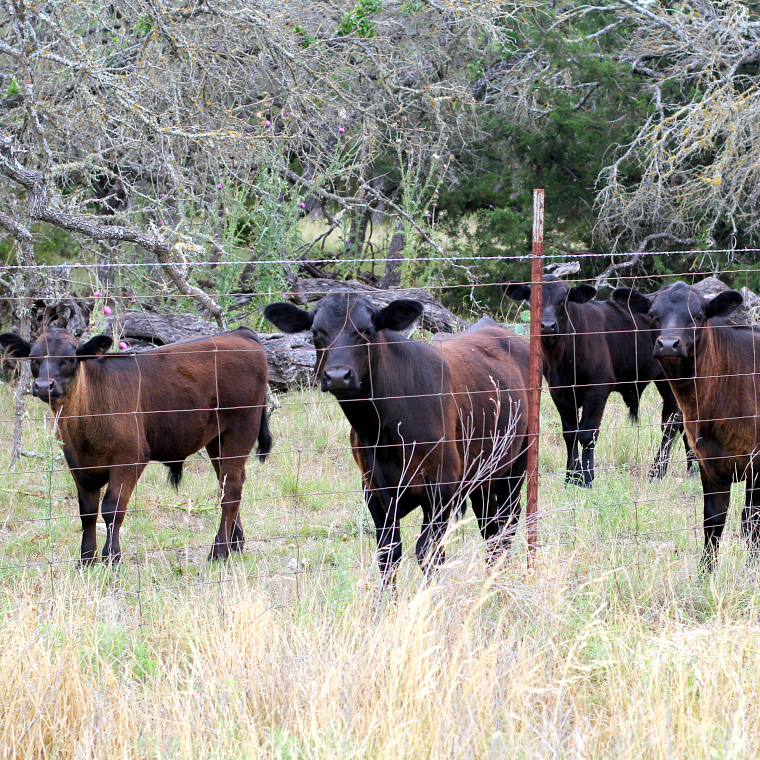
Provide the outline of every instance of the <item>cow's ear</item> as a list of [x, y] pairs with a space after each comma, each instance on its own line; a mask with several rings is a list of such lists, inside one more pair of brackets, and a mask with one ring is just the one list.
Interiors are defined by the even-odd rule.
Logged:
[[100, 334], [95, 336], [85, 343], [79, 345], [77, 352], [77, 356], [81, 358], [99, 356], [107, 352], [113, 344], [113, 339], [109, 336]]
[[516, 301], [529, 300], [531, 295], [531, 285], [513, 282], [503, 284], [500, 286], [504, 293], [511, 299]]
[[628, 310], [632, 313], [637, 313], [644, 314], [648, 313], [651, 307], [651, 302], [649, 298], [635, 289], [625, 287], [615, 289], [611, 296], [611, 300], [620, 306]]
[[416, 300], [408, 299], [400, 299], [390, 303], [380, 311], [375, 313], [372, 318], [373, 324], [376, 330], [388, 329], [395, 331], [404, 330], [413, 324], [415, 320], [421, 316], [423, 312], [423, 307], [422, 303]]
[[582, 304], [592, 300], [595, 296], [597, 292], [595, 288], [587, 284], [582, 284], [571, 288], [566, 300], [577, 303]]
[[29, 356], [32, 346], [32, 344], [13, 333], [2, 333], [0, 336], [0, 345], [8, 358], [24, 358]]
[[732, 290], [726, 290], [714, 297], [707, 305], [705, 311], [706, 318], [719, 317], [727, 317], [743, 304], [743, 297], [738, 291]]
[[288, 334], [302, 332], [310, 329], [314, 317], [313, 312], [308, 312], [290, 303], [284, 302], [270, 304], [264, 308], [264, 317], [279, 329]]

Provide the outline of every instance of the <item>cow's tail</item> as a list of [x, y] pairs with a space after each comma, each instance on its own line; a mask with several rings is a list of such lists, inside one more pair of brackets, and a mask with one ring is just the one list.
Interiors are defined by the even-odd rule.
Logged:
[[269, 417], [267, 404], [265, 403], [262, 412], [258, 437], [258, 444], [257, 453], [259, 460], [263, 462], [271, 451], [272, 445], [272, 437], [269, 425]]
[[183, 461], [173, 462], [165, 463], [168, 469], [168, 477], [170, 485], [177, 491], [183, 475]]
[[637, 423], [639, 422], [639, 409], [640, 397], [635, 385], [631, 383], [621, 394], [629, 412], [629, 416], [632, 422]]

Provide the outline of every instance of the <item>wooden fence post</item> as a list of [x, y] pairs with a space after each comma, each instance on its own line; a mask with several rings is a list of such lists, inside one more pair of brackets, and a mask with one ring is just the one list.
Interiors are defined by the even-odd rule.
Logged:
[[544, 189], [534, 189], [532, 247], [531, 289], [530, 308], [530, 345], [528, 407], [528, 439], [526, 520], [527, 528], [527, 562], [529, 571], [534, 568], [537, 542], [538, 463], [541, 388], [542, 380], [541, 330], [543, 255], [544, 221]]

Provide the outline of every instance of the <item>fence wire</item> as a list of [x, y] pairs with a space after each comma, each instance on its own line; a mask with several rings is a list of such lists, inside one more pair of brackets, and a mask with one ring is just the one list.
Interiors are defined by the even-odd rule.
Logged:
[[[246, 548], [219, 565], [206, 562], [227, 501], [218, 492], [212, 457], [201, 445], [187, 444], [197, 451], [185, 461], [185, 477], [176, 492], [170, 489], [161, 466], [153, 462], [137, 480], [124, 521], [120, 570], [120, 593], [138, 594], [148, 585], [168, 591], [228, 583], [230, 566], [250, 579], [279, 577], [297, 585], [305, 577], [376, 579], [375, 528], [364, 502], [365, 489], [349, 443], [350, 426], [335, 398], [315, 387], [301, 386], [270, 394], [266, 403], [274, 441], [267, 462], [258, 462], [254, 454], [221, 454], [221, 459], [247, 461], [240, 509]], [[629, 565], [651, 561], [652, 554], [690, 562], [702, 552], [702, 490], [698, 476], [690, 472], [680, 435], [673, 443], [668, 473], [660, 482], [647, 479], [662, 435], [659, 396], [649, 386], [643, 396], [639, 423], [626, 419], [628, 410], [617, 394], [610, 395], [597, 439], [595, 477], [591, 489], [567, 483], [562, 425], [544, 380], [539, 441], [539, 553], [584, 550], [607, 553], [607, 561]], [[14, 363], [6, 360], [0, 430], [7, 445], [0, 461], [0, 573], [7, 584], [24, 574], [45, 572], [48, 583], [39, 586], [40, 599], [53, 595], [59, 573], [81, 572], [79, 552], [81, 524], [76, 487], [55, 432], [60, 423], [41, 400], [26, 396], [22, 458], [12, 467], [8, 466], [11, 432], [18, 421], [13, 415]], [[79, 300], [90, 304], [88, 335], [105, 330], [107, 317], [117, 349], [100, 363], [160, 361], [161, 354], [146, 355], [121, 333], [127, 311], [161, 316], [192, 303], [191, 298], [163, 290], [151, 292], [129, 280], [106, 286], [98, 279], [102, 265], [73, 264], [37, 267], [55, 277], [56, 293], [39, 293], [40, 303], [89, 289]], [[183, 402], [180, 379], [165, 376], [163, 408], [88, 409], [66, 416], [69, 424], [104, 424], [171, 417], [161, 436], [182, 435], [183, 421], [198, 414], [217, 419], [250, 411], [250, 404], [189, 405]], [[290, 298], [290, 290], [238, 291], [212, 293], [219, 302], [245, 297], [244, 310], [231, 306], [237, 317], [260, 332], [266, 329], [260, 311], [267, 303]], [[526, 306], [502, 300], [504, 311], [490, 315], [526, 339]], [[465, 540], [478, 536], [477, 524], [467, 516], [453, 521], [446, 540], [450, 554]], [[492, 387], [463, 392], [390, 394], [383, 401], [423, 401], [436, 397], [492, 396]], [[240, 350], [197, 347], [192, 341], [180, 349], [186, 369], [204, 357], [235, 356]], [[414, 553], [421, 517], [419, 508], [402, 521], [405, 556]], [[431, 285], [424, 289], [436, 296], [453, 289], [474, 293], [506, 282]], [[755, 382], [760, 370], [753, 356], [752, 366], [705, 376], [717, 380], [748, 378]], [[511, 552], [511, 563], [522, 562], [525, 524], [522, 518]], [[667, 277], [693, 285], [714, 271], [691, 271]], [[733, 424], [758, 418], [758, 409], [751, 407], [732, 417]], [[145, 271], [146, 264], [107, 264], [111, 271]], [[747, 284], [756, 271], [731, 269], [732, 279]], [[636, 287], [639, 276], [614, 276], [617, 286]], [[578, 334], [601, 342], [610, 334], [602, 328]], [[570, 383], [552, 389], [579, 392], [596, 384]], [[487, 443], [489, 438], [471, 435], [445, 443]], [[411, 339], [439, 345], [435, 337], [418, 329]], [[79, 473], [99, 474], [102, 464], [78, 464]], [[101, 515], [97, 530], [98, 553], [107, 537]], [[313, 357], [314, 347], [291, 348], [293, 356]], [[141, 468], [145, 457], [118, 463], [121, 468]], [[460, 485], [443, 472], [435, 487]], [[701, 425], [725, 423], [724, 416], [704, 416]], [[729, 523], [732, 535], [739, 535], [735, 505]], [[414, 445], [433, 447], [441, 441], [422, 437]], [[190, 380], [220, 386], [216, 368], [212, 379]], [[214, 262], [213, 267], [239, 266], [239, 262]], [[566, 278], [569, 286], [595, 281]], [[238, 373], [233, 381], [244, 386], [248, 378]], [[207, 335], [217, 335], [216, 327], [206, 322]], [[271, 261], [256, 265], [277, 267], [286, 262]], [[8, 296], [5, 302], [23, 302], [23, 296]], [[377, 442], [377, 451], [399, 445]], [[510, 390], [528, 392], [527, 383]], [[734, 454], [718, 454], [715, 459], [731, 459]]]

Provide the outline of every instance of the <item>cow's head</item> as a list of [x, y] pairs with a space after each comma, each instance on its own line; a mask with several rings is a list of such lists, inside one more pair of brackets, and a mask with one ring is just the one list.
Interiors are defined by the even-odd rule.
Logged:
[[693, 375], [695, 347], [700, 335], [700, 328], [704, 327], [710, 319], [727, 317], [743, 303], [743, 296], [735, 290], [726, 290], [708, 301], [701, 293], [683, 282], [678, 282], [649, 297], [629, 288], [617, 288], [612, 295], [612, 300], [636, 313], [645, 314], [649, 319], [652, 332], [654, 357], [660, 362], [667, 376], [673, 378]]
[[40, 336], [33, 344], [12, 333], [0, 333], [0, 346], [5, 352], [5, 357], [19, 359], [29, 357], [31, 364], [31, 370], [33, 378], [32, 394], [49, 404], [53, 404], [63, 398], [69, 389], [82, 360], [102, 355], [109, 349], [114, 341], [107, 335], [97, 335], [85, 343], [81, 343], [71, 334], [61, 329], [52, 329]]
[[330, 294], [319, 301], [310, 313], [290, 303], [273, 303], [264, 308], [264, 316], [285, 334], [311, 330], [317, 353], [315, 370], [323, 391], [330, 391], [339, 398], [355, 396], [367, 392], [369, 388], [370, 366], [369, 346], [379, 341], [378, 333], [384, 330], [398, 331], [409, 327], [423, 312], [422, 304], [416, 300], [399, 299], [380, 310], [366, 298], [355, 293]]
[[[562, 280], [555, 275], [547, 274], [543, 276], [542, 287], [542, 301], [541, 328], [543, 341], [548, 345], [556, 343], [560, 336], [568, 333], [568, 321], [567, 302], [582, 304], [592, 300], [596, 294], [596, 289], [586, 284], [581, 284], [571, 288]], [[510, 298], [517, 301], [524, 300], [531, 301], [531, 284], [508, 283], [501, 286], [506, 295]]]

